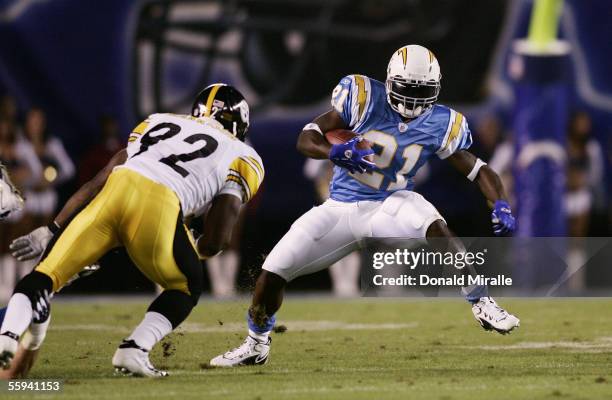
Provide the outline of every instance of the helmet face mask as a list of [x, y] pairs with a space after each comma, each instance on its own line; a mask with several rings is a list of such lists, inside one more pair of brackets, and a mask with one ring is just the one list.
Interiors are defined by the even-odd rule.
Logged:
[[416, 117], [429, 108], [437, 101], [440, 89], [440, 82], [410, 82], [400, 77], [392, 77], [387, 79], [386, 86], [388, 97], [388, 101], [392, 108], [403, 116], [410, 118]]
[[191, 115], [196, 118], [207, 117], [214, 119], [220, 123], [228, 131], [238, 138], [239, 140], [244, 141], [250, 124], [249, 119], [249, 108], [248, 104], [240, 92], [233, 87], [225, 84], [214, 84], [207, 87], [199, 93], [194, 102], [192, 109]]
[[397, 112], [406, 118], [415, 118], [434, 105], [437, 100], [441, 87], [440, 83], [441, 77], [439, 65], [432, 53], [424, 47], [416, 45], [410, 45], [401, 48], [393, 54], [389, 63], [385, 85], [389, 105]]

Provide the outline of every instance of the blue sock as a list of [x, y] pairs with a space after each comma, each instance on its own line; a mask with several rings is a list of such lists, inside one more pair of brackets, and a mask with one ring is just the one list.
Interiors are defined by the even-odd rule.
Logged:
[[254, 332], [258, 334], [265, 334], [271, 331], [273, 328], [275, 324], [275, 315], [272, 316], [268, 318], [267, 323], [263, 326], [256, 325], [252, 319], [249, 313], [247, 311], [247, 321], [249, 330]]
[[7, 307], [2, 307], [4, 308], [0, 309], [0, 327], [2, 324], [6, 313]]
[[469, 292], [467, 292], [468, 288], [464, 287], [462, 291], [467, 301], [473, 304], [477, 303], [481, 297], [487, 297], [488, 295], [488, 287], [484, 285], [474, 286]]

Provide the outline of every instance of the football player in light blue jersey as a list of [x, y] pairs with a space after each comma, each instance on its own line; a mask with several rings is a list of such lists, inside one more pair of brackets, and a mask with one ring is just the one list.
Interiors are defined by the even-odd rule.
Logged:
[[458, 151], [469, 148], [472, 143], [471, 135], [464, 116], [445, 106], [434, 104], [415, 118], [408, 120], [388, 105], [385, 84], [361, 75], [351, 75], [342, 79], [334, 91], [332, 99], [333, 108], [341, 118], [343, 123], [353, 131], [374, 144], [376, 168], [366, 173], [352, 173], [346, 168], [336, 167], [330, 188], [331, 198], [338, 201], [351, 202], [366, 200], [382, 201], [395, 191], [413, 189], [413, 178], [417, 170], [431, 157], [435, 155], [441, 158], [446, 158]]
[[[362, 238], [402, 238], [426, 241], [435, 246], [436, 238], [446, 239], [443, 251], [463, 252], [465, 248], [451, 233], [445, 221], [432, 204], [412, 190], [414, 174], [428, 159], [435, 156], [447, 160], [470, 180], [475, 182], [493, 207], [492, 222], [495, 235], [505, 235], [514, 232], [515, 224], [501, 181], [496, 173], [467, 150], [473, 142], [465, 117], [460, 113], [436, 103], [440, 89], [440, 67], [433, 53], [422, 46], [410, 45], [399, 49], [390, 60], [385, 84], [361, 75], [350, 75], [343, 78], [332, 92], [332, 109], [305, 126], [299, 137], [297, 147], [300, 152], [310, 158], [331, 160], [336, 164], [330, 187], [330, 199], [300, 217], [267, 257], [257, 281], [252, 303], [247, 315], [249, 333], [242, 345], [211, 360], [211, 365], [227, 367], [267, 363], [270, 349], [269, 333], [274, 326], [275, 314], [280, 307], [286, 283], [299, 276], [312, 273], [327, 267], [356, 249]], [[505, 334], [519, 326], [519, 319], [501, 308], [488, 294], [485, 286], [472, 286], [461, 289], [471, 305], [474, 316], [483, 328]], [[343, 144], [330, 144], [323, 134], [336, 129], [348, 129], [357, 135]], [[359, 146], [362, 140], [368, 140], [373, 146]]]

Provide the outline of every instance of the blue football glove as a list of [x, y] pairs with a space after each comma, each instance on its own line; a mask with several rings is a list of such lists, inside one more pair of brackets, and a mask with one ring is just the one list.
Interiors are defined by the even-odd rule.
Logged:
[[345, 143], [332, 145], [329, 158], [334, 164], [347, 169], [352, 173], [359, 172], [361, 173], [373, 170], [376, 165], [372, 162], [367, 160], [365, 157], [369, 155], [374, 154], [373, 150], [369, 148], [365, 149], [358, 149], [357, 145], [364, 139], [360, 136], [356, 136]]
[[516, 226], [516, 221], [512, 214], [511, 208], [507, 202], [503, 200], [497, 200], [494, 205], [494, 209], [491, 214], [493, 226], [493, 230], [496, 236], [504, 236], [512, 234], [515, 230]]

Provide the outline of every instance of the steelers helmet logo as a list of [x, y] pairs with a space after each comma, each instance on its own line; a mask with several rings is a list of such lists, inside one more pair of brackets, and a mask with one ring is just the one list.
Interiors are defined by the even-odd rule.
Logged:
[[237, 104], [237, 106], [239, 110], [242, 121], [248, 123], [249, 119], [249, 108], [247, 103], [243, 100]]
[[214, 119], [220, 123], [228, 131], [241, 140], [244, 140], [249, 126], [249, 107], [243, 95], [235, 87], [222, 83], [216, 83], [207, 87], [199, 93], [194, 102], [192, 108], [192, 116], [197, 118], [206, 117]]

